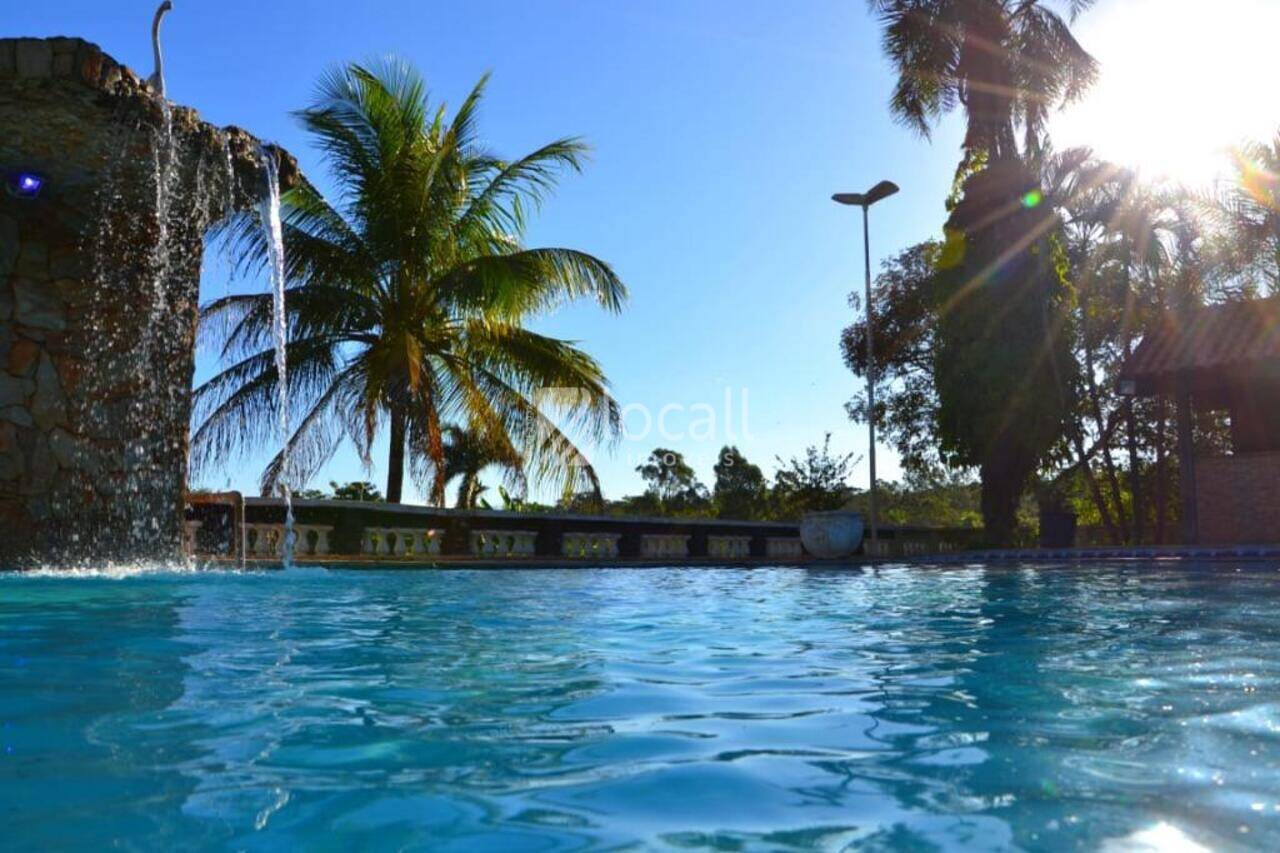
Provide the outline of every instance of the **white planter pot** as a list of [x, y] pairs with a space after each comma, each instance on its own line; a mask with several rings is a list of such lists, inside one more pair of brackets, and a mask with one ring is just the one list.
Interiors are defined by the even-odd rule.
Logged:
[[812, 556], [825, 559], [848, 557], [856, 553], [862, 542], [864, 526], [861, 514], [853, 511], [836, 510], [838, 511], [807, 513], [802, 520], [800, 528], [801, 539], [805, 549]]

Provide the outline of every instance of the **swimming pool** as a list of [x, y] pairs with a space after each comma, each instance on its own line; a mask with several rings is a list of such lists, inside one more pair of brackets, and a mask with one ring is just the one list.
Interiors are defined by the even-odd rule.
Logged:
[[7, 844], [26, 847], [236, 848], [573, 850], [620, 846], [919, 849], [1129, 849], [1142, 840], [1277, 850], [1280, 832], [1280, 566], [1147, 566], [884, 568], [870, 570], [726, 569], [213, 572], [67, 577], [0, 575], [0, 800]]

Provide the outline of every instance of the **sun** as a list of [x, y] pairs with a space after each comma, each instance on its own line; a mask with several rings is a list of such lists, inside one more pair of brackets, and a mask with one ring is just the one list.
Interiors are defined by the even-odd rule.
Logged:
[[1089, 144], [1100, 157], [1139, 170], [1144, 177], [1174, 181], [1203, 188], [1230, 171], [1229, 147], [1246, 140], [1271, 140], [1280, 128], [1280, 99], [1275, 92], [1277, 35], [1280, 31], [1280, 1], [1267, 0], [1104, 0], [1076, 21], [1077, 37], [1100, 62], [1099, 80], [1083, 100], [1066, 108], [1051, 124], [1051, 135], [1057, 149]]

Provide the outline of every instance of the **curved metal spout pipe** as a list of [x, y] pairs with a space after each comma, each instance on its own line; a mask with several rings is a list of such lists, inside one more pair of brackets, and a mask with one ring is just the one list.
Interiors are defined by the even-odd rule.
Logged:
[[148, 79], [148, 84], [161, 96], [165, 96], [165, 87], [163, 69], [163, 60], [160, 42], [160, 31], [162, 20], [167, 13], [172, 10], [172, 0], [164, 0], [157, 9], [153, 20], [152, 33], [152, 41], [154, 57], [154, 72]]

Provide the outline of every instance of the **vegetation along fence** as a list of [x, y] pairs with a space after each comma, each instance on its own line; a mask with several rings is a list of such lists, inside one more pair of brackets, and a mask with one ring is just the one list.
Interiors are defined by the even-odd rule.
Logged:
[[[793, 562], [810, 559], [801, 543], [798, 524], [724, 520], [599, 516], [454, 509], [342, 500], [295, 500], [295, 553], [304, 560], [360, 560], [413, 562], [558, 560], [613, 561]], [[283, 554], [284, 502], [274, 498], [243, 498], [231, 493], [191, 497], [187, 517], [189, 548], [200, 557], [275, 561]], [[882, 528], [878, 544], [864, 543], [866, 557], [901, 557], [947, 552], [970, 547], [973, 532], [915, 527]]]

